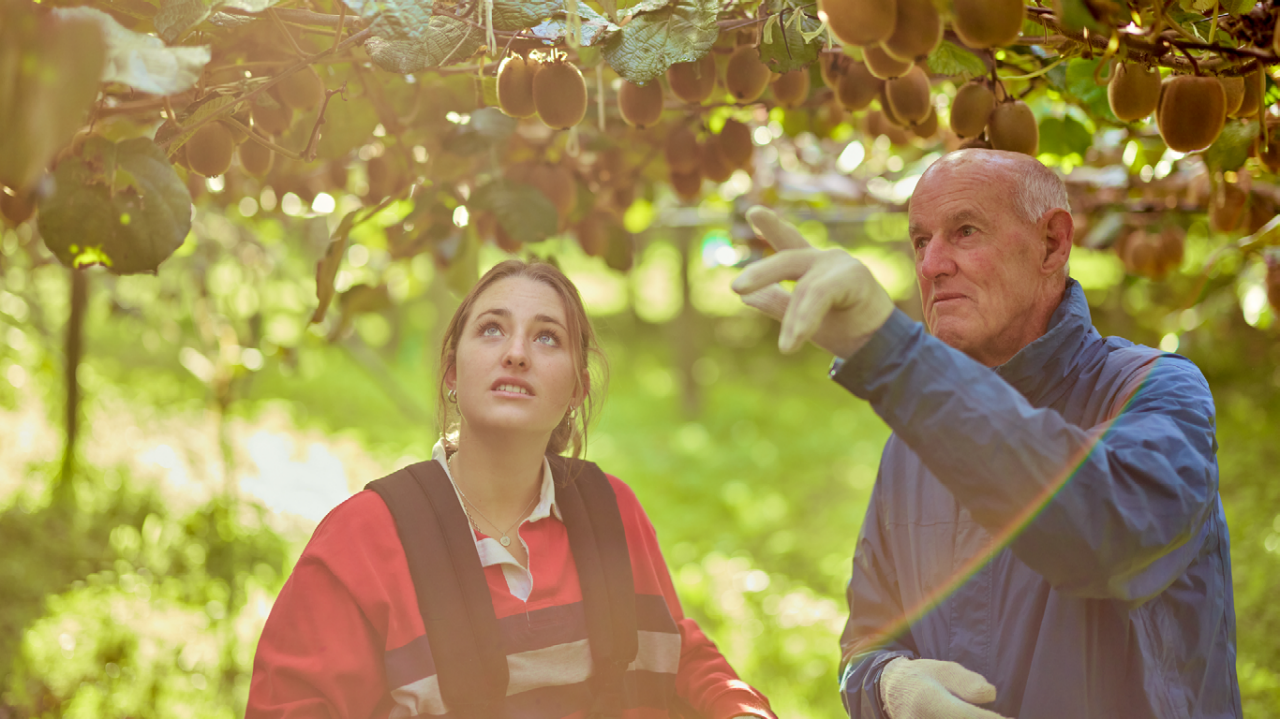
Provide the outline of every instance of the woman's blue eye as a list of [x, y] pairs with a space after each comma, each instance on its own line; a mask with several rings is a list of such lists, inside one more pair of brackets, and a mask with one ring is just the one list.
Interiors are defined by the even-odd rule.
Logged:
[[481, 336], [496, 336], [502, 333], [496, 324], [489, 324], [481, 328]]
[[552, 346], [557, 346], [559, 342], [558, 338], [554, 332], [546, 331], [539, 334], [535, 339], [537, 341], [543, 341], [543, 343]]

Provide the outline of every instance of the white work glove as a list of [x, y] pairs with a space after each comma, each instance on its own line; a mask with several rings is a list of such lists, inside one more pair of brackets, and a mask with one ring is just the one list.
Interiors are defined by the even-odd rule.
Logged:
[[1001, 715], [972, 705], [993, 702], [996, 697], [996, 689], [985, 678], [955, 662], [899, 657], [889, 662], [882, 671], [879, 686], [882, 704], [886, 714], [892, 719], [1004, 719]]
[[[778, 347], [785, 353], [792, 353], [809, 340], [838, 357], [847, 358], [863, 346], [869, 337], [885, 323], [894, 309], [892, 300], [864, 264], [841, 249], [817, 250], [808, 243], [794, 226], [783, 221], [767, 208], [756, 206], [747, 211], [746, 218], [758, 235], [777, 250], [776, 254], [748, 266], [731, 285], [747, 304], [782, 322]], [[794, 291], [789, 294], [775, 283], [785, 280], [796, 280]]]

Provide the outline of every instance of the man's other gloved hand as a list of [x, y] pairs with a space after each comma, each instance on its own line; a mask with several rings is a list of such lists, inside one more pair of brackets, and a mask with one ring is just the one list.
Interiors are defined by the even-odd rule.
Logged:
[[[781, 321], [779, 347], [784, 352], [793, 352], [809, 340], [838, 357], [847, 358], [863, 346], [869, 337], [885, 323], [894, 309], [893, 301], [864, 264], [841, 249], [821, 250], [812, 248], [795, 227], [781, 220], [771, 210], [757, 206], [747, 210], [746, 218], [758, 235], [777, 250], [777, 254], [750, 265], [732, 284], [732, 289], [742, 295], [745, 303]], [[788, 293], [775, 283], [795, 279], [794, 292]]]
[[882, 705], [890, 719], [1005, 719], [1000, 715], [973, 705], [995, 701], [996, 689], [985, 678], [955, 662], [898, 657], [884, 667], [879, 682]]

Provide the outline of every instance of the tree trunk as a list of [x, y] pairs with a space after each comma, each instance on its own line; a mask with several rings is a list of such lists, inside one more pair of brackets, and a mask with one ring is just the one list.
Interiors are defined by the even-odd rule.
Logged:
[[69, 273], [70, 285], [69, 315], [65, 330], [64, 353], [64, 382], [66, 393], [64, 420], [65, 425], [65, 442], [58, 484], [55, 493], [61, 495], [70, 490], [72, 477], [75, 469], [77, 441], [79, 436], [80, 390], [78, 382], [78, 368], [83, 355], [83, 328], [88, 296], [88, 275], [86, 270], [70, 269]]

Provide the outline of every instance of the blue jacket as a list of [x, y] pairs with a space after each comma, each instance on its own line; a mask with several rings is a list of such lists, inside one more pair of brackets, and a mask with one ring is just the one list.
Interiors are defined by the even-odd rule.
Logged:
[[892, 429], [857, 545], [847, 597], [851, 613], [841, 641], [847, 662], [841, 673], [841, 693], [850, 718], [884, 717], [876, 686], [885, 663], [898, 656], [954, 661], [985, 676], [997, 687], [998, 699], [986, 707], [1004, 716], [1028, 719], [1241, 717], [1228, 534], [1218, 490], [1214, 406], [1206, 381], [1190, 360], [1119, 339], [1103, 337], [1093, 328], [1082, 288], [1072, 279], [1046, 333], [994, 372], [928, 334], [898, 311], [864, 348], [833, 370], [833, 379], [870, 404]]

